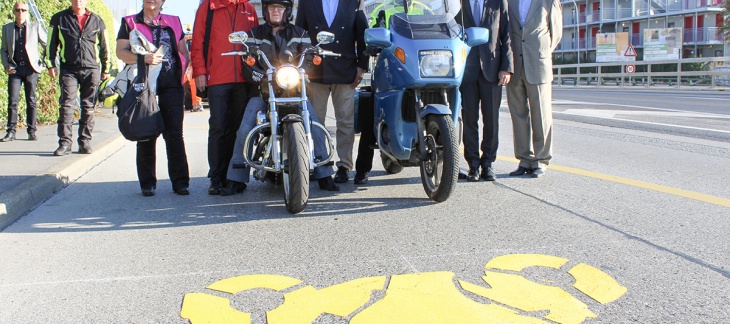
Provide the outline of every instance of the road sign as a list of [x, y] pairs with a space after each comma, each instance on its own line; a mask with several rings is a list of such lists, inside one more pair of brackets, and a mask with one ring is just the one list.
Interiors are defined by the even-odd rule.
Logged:
[[636, 52], [634, 48], [631, 44], [628, 44], [628, 46], [625, 52], [624, 51], [624, 56], [629, 56], [634, 57], [636, 56]]
[[628, 65], [626, 65], [625, 69], [626, 73], [634, 73], [636, 69], [635, 66], [636, 65], [630, 64]]

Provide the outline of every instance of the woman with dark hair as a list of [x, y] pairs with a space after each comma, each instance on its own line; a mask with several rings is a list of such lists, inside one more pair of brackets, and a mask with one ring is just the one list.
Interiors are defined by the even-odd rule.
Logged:
[[[135, 30], [142, 34], [157, 50], [144, 56], [145, 65], [137, 68], [143, 69], [153, 65], [161, 65], [159, 74], [155, 80], [150, 79], [150, 83], [155, 83], [158, 102], [165, 126], [162, 135], [165, 141], [168, 160], [168, 171], [174, 192], [180, 195], [189, 195], [189, 171], [183, 136], [184, 97], [183, 76], [189, 60], [189, 53], [185, 43], [183, 30], [179, 17], [160, 13], [165, 0], [144, 0], [143, 9], [139, 14], [123, 17], [117, 39], [117, 56], [127, 64], [136, 64], [138, 57], [131, 49], [130, 34]], [[156, 154], [156, 139], [138, 142], [136, 160], [139, 182], [144, 196], [154, 196], [157, 179], [155, 174]]]

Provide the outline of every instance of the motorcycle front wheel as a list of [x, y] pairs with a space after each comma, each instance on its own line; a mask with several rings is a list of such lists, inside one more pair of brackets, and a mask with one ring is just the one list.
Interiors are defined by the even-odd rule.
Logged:
[[288, 123], [284, 125], [282, 149], [282, 160], [286, 161], [285, 168], [283, 175], [284, 195], [286, 207], [288, 212], [295, 214], [302, 212], [306, 207], [308, 201], [309, 191], [309, 152], [303, 124], [298, 122]]
[[426, 117], [425, 126], [426, 134], [425, 139], [426, 158], [420, 162], [420, 170], [422, 183], [427, 194], [431, 199], [437, 202], [442, 202], [448, 199], [455, 188], [457, 181], [459, 168], [458, 147], [458, 140], [453, 122], [447, 115], [430, 115]]

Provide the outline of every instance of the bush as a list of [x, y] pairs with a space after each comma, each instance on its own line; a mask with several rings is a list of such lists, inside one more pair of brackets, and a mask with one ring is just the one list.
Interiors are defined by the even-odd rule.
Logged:
[[[47, 72], [42, 72], [39, 78], [36, 94], [37, 116], [39, 124], [51, 124], [57, 122], [59, 111], [59, 100], [58, 79], [51, 79]], [[114, 21], [112, 13], [102, 0], [89, 0], [86, 8], [101, 16], [107, 27], [107, 37], [110, 43], [109, 49], [112, 62], [116, 62], [115, 48]], [[54, 14], [71, 6], [69, 0], [35, 0], [46, 26]], [[0, 91], [0, 126], [3, 130], [7, 126], [8, 100], [7, 86], [8, 76], [3, 68], [0, 73]], [[14, 4], [19, 0], [0, 0], [0, 24], [4, 25], [15, 21], [12, 12]], [[20, 90], [18, 126], [26, 126], [25, 118], [26, 110], [24, 91]]]

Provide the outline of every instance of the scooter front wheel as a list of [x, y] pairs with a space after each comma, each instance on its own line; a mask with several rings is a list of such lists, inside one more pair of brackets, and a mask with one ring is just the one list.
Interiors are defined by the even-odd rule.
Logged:
[[290, 213], [295, 214], [302, 212], [306, 207], [308, 201], [309, 189], [309, 152], [303, 123], [295, 122], [285, 124], [284, 129], [282, 151], [282, 160], [286, 162], [285, 169], [283, 173], [284, 195], [286, 208]]
[[425, 190], [429, 198], [437, 202], [442, 202], [448, 199], [455, 188], [457, 181], [459, 168], [458, 147], [458, 140], [453, 122], [447, 115], [430, 115], [426, 117], [425, 126], [426, 133], [425, 140], [426, 153], [424, 158], [420, 163], [421, 179]]

